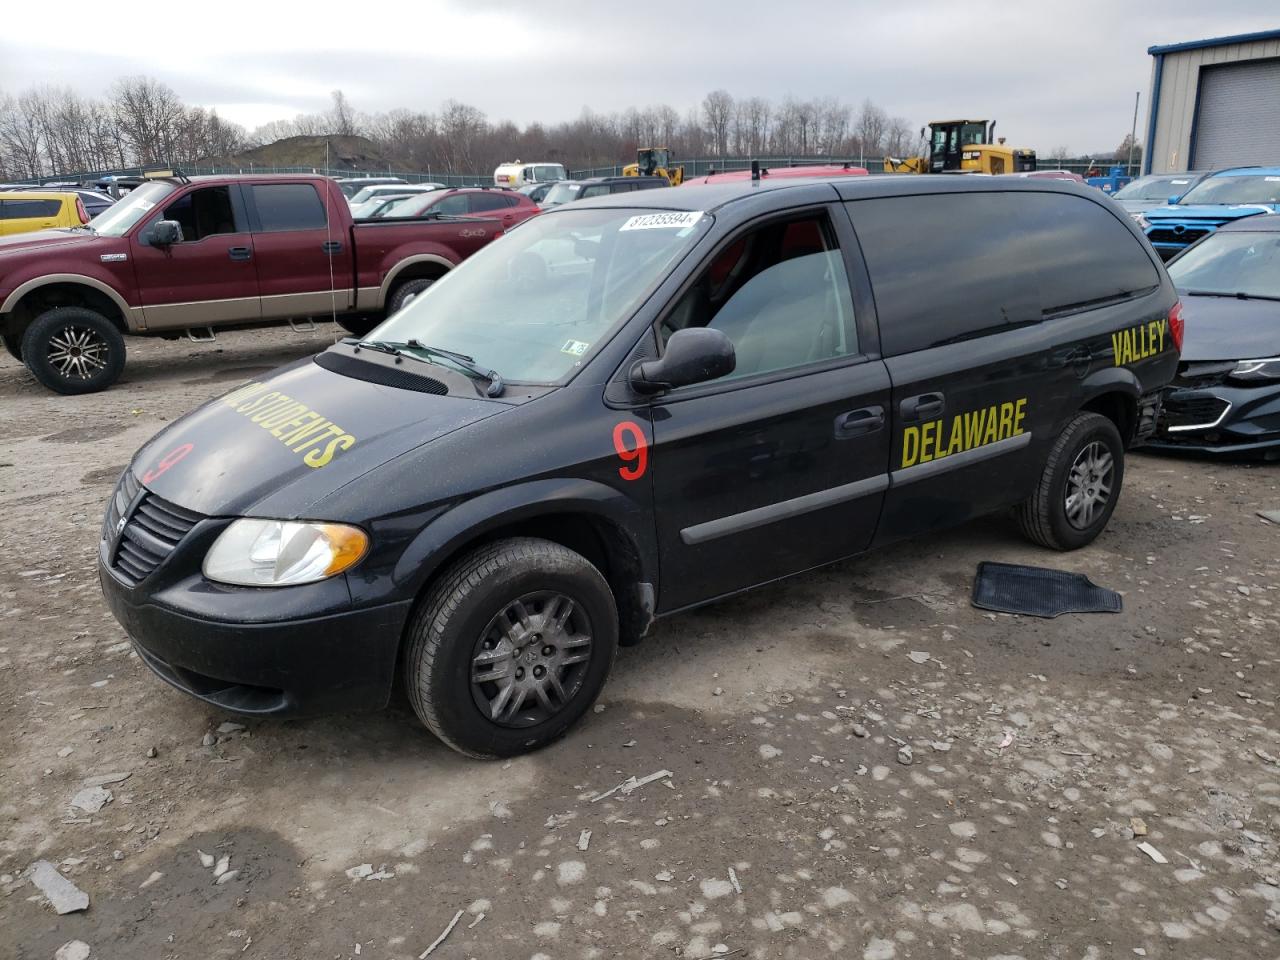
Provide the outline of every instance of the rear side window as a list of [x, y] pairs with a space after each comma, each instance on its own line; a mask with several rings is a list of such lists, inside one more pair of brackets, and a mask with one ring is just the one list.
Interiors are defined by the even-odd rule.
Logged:
[[469, 195], [470, 212], [475, 213], [487, 212], [505, 209], [515, 202], [503, 195], [485, 193], [483, 194], [473, 194]]
[[55, 199], [21, 199], [17, 200], [5, 200], [0, 203], [0, 218], [9, 219], [44, 218], [57, 215], [62, 205], [62, 201]]
[[1159, 286], [1159, 274], [1142, 245], [1114, 215], [1087, 199], [1066, 194], [1010, 192], [923, 195], [855, 201], [848, 204], [871, 275], [884, 353], [892, 356], [1023, 326], [1063, 313], [1140, 294]]
[[291, 231], [321, 229], [326, 227], [325, 210], [316, 189], [310, 183], [294, 184], [259, 184], [252, 187], [262, 232]]

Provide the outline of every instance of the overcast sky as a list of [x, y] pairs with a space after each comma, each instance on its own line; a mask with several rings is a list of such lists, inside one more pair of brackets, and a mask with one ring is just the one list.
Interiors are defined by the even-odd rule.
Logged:
[[168, 83], [187, 103], [204, 105], [247, 127], [327, 108], [330, 90], [341, 88], [357, 109], [372, 112], [401, 107], [432, 111], [447, 98], [474, 104], [494, 120], [555, 122], [576, 117], [585, 106], [600, 113], [665, 101], [684, 113], [715, 87], [742, 96], [840, 97], [856, 107], [866, 97], [917, 126], [928, 120], [960, 116], [998, 119], [998, 133], [1044, 154], [1065, 145], [1074, 155], [1113, 149], [1131, 128], [1135, 92], [1142, 91], [1141, 139], [1150, 79], [1149, 45], [1280, 28], [1280, 4], [1275, 0], [1170, 0], [1159, 2], [923, 0], [900, 4], [839, 0], [726, 0], [680, 4], [544, 0], [511, 4], [489, 0], [426, 0], [356, 4], [242, 2], [117, 5], [63, 0], [55, 17], [19, 17], [20, 27], [0, 33], [0, 91], [12, 93], [47, 82], [96, 96], [118, 75], [147, 74]]

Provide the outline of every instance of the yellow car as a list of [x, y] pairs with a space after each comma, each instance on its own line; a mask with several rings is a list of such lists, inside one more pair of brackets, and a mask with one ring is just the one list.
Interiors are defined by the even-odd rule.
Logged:
[[4, 236], [50, 228], [82, 226], [90, 221], [80, 198], [73, 193], [23, 191], [0, 193], [0, 236]]

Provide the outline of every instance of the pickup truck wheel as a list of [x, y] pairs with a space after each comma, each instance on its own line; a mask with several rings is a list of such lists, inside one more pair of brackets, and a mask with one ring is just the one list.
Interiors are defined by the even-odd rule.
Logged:
[[39, 382], [51, 390], [63, 394], [81, 394], [104, 390], [118, 378], [124, 367], [126, 347], [122, 334], [106, 317], [86, 307], [65, 306], [50, 309], [37, 316], [24, 333], [21, 346], [23, 360]]
[[535, 538], [512, 538], [477, 548], [449, 567], [427, 593], [410, 621], [405, 660], [405, 682], [412, 706], [423, 723], [449, 747], [476, 758], [508, 757], [537, 749], [564, 735], [586, 712], [602, 688], [615, 657], [618, 640], [618, 616], [610, 588], [601, 573], [582, 556], [558, 544]]
[[2, 338], [4, 346], [7, 352], [17, 360], [22, 361], [21, 342], [21, 336], [17, 334], [4, 334]]
[[1018, 520], [1024, 535], [1038, 544], [1057, 550], [1074, 550], [1091, 543], [1106, 526], [1119, 498], [1124, 474], [1124, 444], [1112, 420], [1095, 413], [1080, 413], [1069, 423], [1054, 443], [1035, 492], [1018, 507]]
[[387, 316], [390, 317], [405, 307], [408, 302], [431, 286], [435, 280], [426, 278], [419, 278], [405, 281], [395, 288], [388, 299]]

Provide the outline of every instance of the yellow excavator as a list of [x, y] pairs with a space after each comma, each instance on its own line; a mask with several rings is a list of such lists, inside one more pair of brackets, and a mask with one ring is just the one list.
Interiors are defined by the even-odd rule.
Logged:
[[645, 147], [637, 150], [637, 162], [625, 166], [622, 172], [624, 176], [659, 176], [667, 179], [671, 186], [678, 186], [684, 181], [684, 166], [672, 167], [670, 150], [666, 147]]
[[975, 120], [931, 121], [926, 128], [921, 128], [921, 138], [924, 146], [923, 155], [904, 158], [885, 157], [883, 163], [885, 173], [975, 173], [998, 174], [1029, 172], [1036, 169], [1036, 155], [1033, 149], [1007, 147], [1003, 136], [997, 140], [994, 135], [995, 121]]

